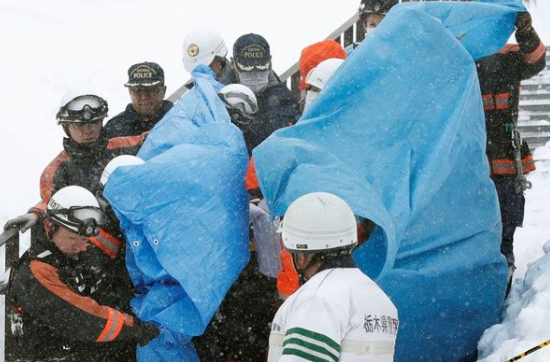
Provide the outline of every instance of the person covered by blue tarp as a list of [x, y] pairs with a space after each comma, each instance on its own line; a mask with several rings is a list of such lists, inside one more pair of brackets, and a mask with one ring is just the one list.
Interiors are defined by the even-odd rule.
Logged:
[[475, 356], [477, 342], [484, 330], [497, 320], [505, 293], [507, 270], [505, 259], [500, 253], [500, 219], [497, 196], [490, 178], [485, 149], [485, 123], [479, 85], [474, 60], [493, 53], [502, 47], [514, 29], [516, 12], [525, 10], [519, 1], [503, 1], [499, 4], [477, 3], [406, 3], [395, 6], [372, 35], [363, 41], [332, 77], [325, 88], [295, 126], [278, 131], [254, 150], [255, 166], [262, 191], [273, 214], [282, 216], [292, 201], [305, 194], [320, 191], [334, 193], [346, 201], [357, 216], [371, 220], [377, 225], [369, 240], [353, 253], [358, 267], [379, 284], [397, 306], [401, 322], [395, 354], [396, 361], [456, 361]]
[[127, 239], [127, 266], [137, 293], [131, 303], [134, 312], [141, 320], [153, 322], [161, 329], [161, 335], [144, 347], [138, 347], [138, 361], [198, 361], [190, 337], [201, 335], [227, 292], [249, 260], [248, 235], [248, 210], [249, 198], [244, 184], [248, 155], [241, 131], [231, 123], [228, 112], [216, 93], [223, 87], [215, 79], [214, 74], [208, 66], [198, 65], [193, 72], [195, 84], [152, 130], [138, 154], [145, 162], [137, 166], [120, 167], [111, 174], [103, 193], [119, 218]]

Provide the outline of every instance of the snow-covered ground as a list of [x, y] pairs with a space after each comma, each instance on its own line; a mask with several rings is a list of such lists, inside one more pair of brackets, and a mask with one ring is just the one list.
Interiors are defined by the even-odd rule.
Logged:
[[[38, 179], [43, 168], [61, 149], [62, 129], [56, 125], [55, 117], [61, 97], [70, 88], [88, 86], [108, 100], [112, 116], [123, 110], [130, 97], [123, 85], [127, 79], [127, 69], [131, 64], [146, 60], [159, 62], [165, 70], [169, 95], [189, 77], [181, 66], [181, 41], [187, 32], [198, 26], [207, 26], [220, 30], [229, 46], [241, 34], [255, 32], [264, 35], [271, 44], [275, 69], [279, 74], [298, 60], [302, 48], [324, 38], [355, 13], [360, 0], [323, 1], [311, 0], [275, 2], [264, 0], [217, 1], [135, 0], [0, 0], [0, 102], [2, 110], [0, 118], [0, 163], [1, 175], [0, 200], [0, 227], [8, 218], [21, 214], [38, 201]], [[506, 360], [550, 337], [549, 263], [541, 261], [528, 273], [532, 276], [523, 280], [530, 264], [544, 256], [543, 246], [550, 237], [550, 146], [536, 150], [538, 171], [529, 176], [534, 186], [527, 193], [526, 224], [516, 235], [515, 250], [517, 257], [516, 281], [505, 314], [505, 323], [494, 327], [486, 333], [480, 343], [480, 348], [489, 362]], [[546, 45], [550, 44], [550, 0], [528, 0], [528, 4], [535, 25]], [[549, 361], [551, 347], [546, 347], [521, 361]], [[5, 324], [0, 319], [0, 331]]]
[[[526, 192], [526, 213], [524, 227], [516, 231], [514, 247], [517, 269], [514, 275], [515, 281], [503, 313], [503, 322], [492, 327], [487, 330], [479, 343], [480, 361], [489, 362], [503, 362], [545, 341], [550, 338], [550, 141], [546, 146], [535, 150], [534, 156], [537, 161], [537, 171], [530, 174], [529, 179], [534, 187]], [[550, 362], [550, 345], [523, 358], [522, 362]]]

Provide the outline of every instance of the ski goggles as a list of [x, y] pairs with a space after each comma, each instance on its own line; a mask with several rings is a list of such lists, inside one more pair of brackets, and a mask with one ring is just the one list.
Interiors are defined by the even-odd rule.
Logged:
[[91, 206], [86, 206], [82, 207], [73, 207], [62, 209], [53, 210], [48, 208], [47, 213], [48, 217], [55, 223], [79, 234], [79, 235], [88, 237], [97, 236], [100, 232], [100, 227], [104, 224], [105, 216], [101, 209]]
[[56, 116], [58, 124], [71, 123], [82, 123], [95, 122], [101, 120], [107, 116], [108, 110], [107, 102], [103, 99], [94, 95], [83, 95], [73, 99], [65, 105], [61, 107]]

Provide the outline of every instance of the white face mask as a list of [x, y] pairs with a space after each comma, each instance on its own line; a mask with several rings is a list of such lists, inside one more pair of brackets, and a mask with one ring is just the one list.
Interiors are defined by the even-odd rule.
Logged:
[[367, 27], [365, 31], [365, 38], [369, 37], [375, 30], [377, 28], [371, 27]]
[[307, 91], [305, 101], [305, 109], [309, 107], [314, 101], [318, 95], [319, 93], [318, 91], [308, 90]]
[[258, 94], [262, 92], [268, 85], [269, 81], [269, 75], [270, 71], [252, 71], [250, 72], [238, 72], [239, 80], [241, 84], [246, 86], [251, 89], [253, 93]]

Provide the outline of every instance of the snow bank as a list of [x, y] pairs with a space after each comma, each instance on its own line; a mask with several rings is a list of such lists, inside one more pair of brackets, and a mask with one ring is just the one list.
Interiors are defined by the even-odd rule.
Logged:
[[[505, 361], [549, 339], [550, 333], [550, 324], [545, 322], [550, 320], [550, 240], [543, 247], [545, 254], [536, 261], [530, 265], [524, 280], [517, 279], [511, 294], [508, 299], [502, 323], [493, 326], [486, 331], [479, 343], [479, 356], [481, 362], [500, 362]], [[523, 362], [538, 361], [550, 361], [550, 347], [545, 347], [523, 358]]]

